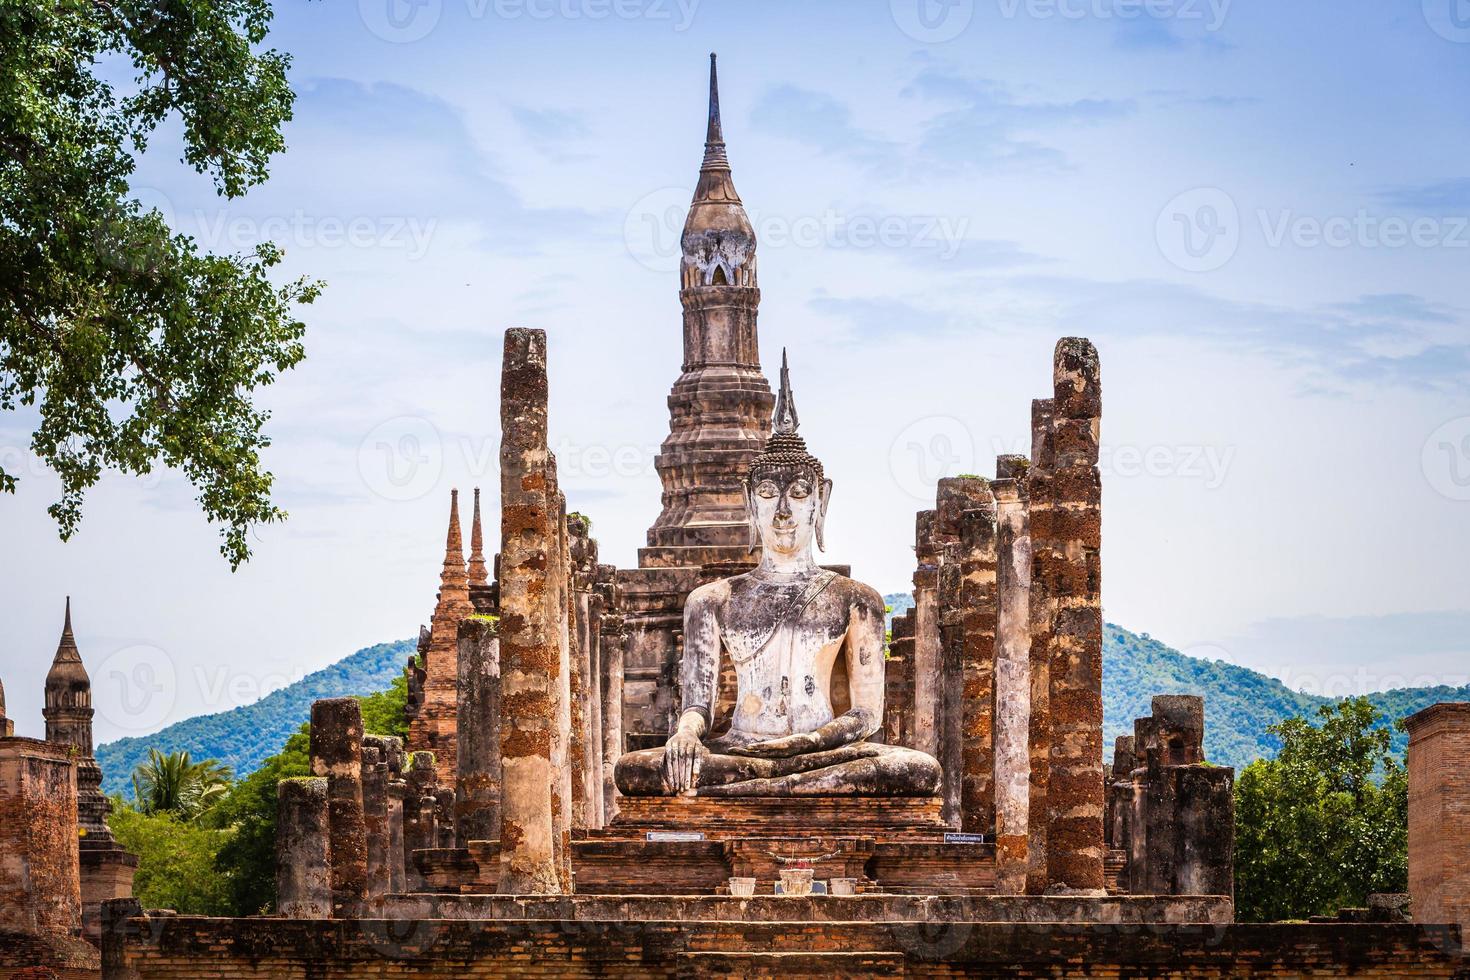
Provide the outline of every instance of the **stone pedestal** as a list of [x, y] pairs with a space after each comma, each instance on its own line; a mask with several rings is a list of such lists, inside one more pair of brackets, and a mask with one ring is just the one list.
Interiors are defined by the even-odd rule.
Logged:
[[106, 840], [81, 839], [79, 849], [80, 883], [83, 907], [83, 934], [91, 943], [100, 944], [102, 931], [102, 903], [132, 897], [133, 885], [140, 858], [115, 843], [110, 834]]
[[1417, 923], [1453, 923], [1470, 933], [1470, 822], [1470, 703], [1439, 703], [1410, 716], [1405, 722], [1410, 737], [1407, 762], [1409, 787], [1408, 839], [1408, 874], [1413, 916]]

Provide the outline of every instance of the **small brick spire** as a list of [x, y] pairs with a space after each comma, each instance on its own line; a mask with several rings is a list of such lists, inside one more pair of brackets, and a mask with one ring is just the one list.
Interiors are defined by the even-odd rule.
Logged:
[[480, 487], [474, 488], [474, 498], [471, 537], [471, 550], [468, 566], [468, 578], [470, 586], [475, 587], [489, 585], [489, 574], [483, 551], [483, 538], [480, 501]]
[[441, 588], [445, 590], [464, 591], [467, 587], [467, 577], [458, 507], [458, 489], [452, 489], [450, 513], [446, 544], [446, 551], [441, 579]]

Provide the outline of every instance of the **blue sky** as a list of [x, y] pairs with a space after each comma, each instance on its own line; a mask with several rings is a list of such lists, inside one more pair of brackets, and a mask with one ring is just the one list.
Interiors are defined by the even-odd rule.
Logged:
[[0, 536], [26, 560], [4, 562], [0, 674], [21, 732], [39, 732], [39, 687], [60, 626], [62, 595], [74, 595], [78, 638], [96, 681], [100, 739], [243, 702], [372, 642], [411, 635], [432, 609], [449, 487], [485, 486], [493, 537], [499, 336], [508, 325], [542, 326], [551, 334], [553, 435], [572, 505], [593, 517], [605, 559], [628, 566], [659, 506], [652, 456], [667, 429], [665, 398], [681, 361], [673, 247], [701, 157], [707, 52], [719, 50], [725, 127], [735, 178], [761, 240], [763, 354], [769, 371], [787, 346], [806, 436], [835, 479], [827, 555], [887, 592], [909, 585], [913, 517], [941, 473], [992, 472], [994, 454], [1025, 450], [1029, 399], [1047, 394], [1054, 340], [1083, 333], [1099, 346], [1104, 375], [1105, 602], [1107, 618], [1200, 655], [1229, 659], [1328, 693], [1470, 679], [1470, 603], [1464, 557], [1470, 542], [1470, 320], [1464, 286], [1470, 251], [1470, 8], [1461, 0], [951, 0], [780, 3], [724, 0], [296, 0], [280, 3], [273, 43], [294, 53], [298, 108], [269, 183], [228, 204], [183, 166], [166, 133], [138, 170], [137, 193], [209, 249], [239, 250], [266, 236], [286, 247], [290, 271], [325, 278], [328, 292], [309, 312], [308, 361], [268, 393], [276, 442], [268, 457], [292, 520], [259, 533], [252, 566], [231, 576], [182, 478], [108, 479], [90, 496], [81, 535], [62, 546], [44, 512], [57, 485], [28, 455], [26, 417], [0, 416], [0, 446], [22, 489], [0, 504]]

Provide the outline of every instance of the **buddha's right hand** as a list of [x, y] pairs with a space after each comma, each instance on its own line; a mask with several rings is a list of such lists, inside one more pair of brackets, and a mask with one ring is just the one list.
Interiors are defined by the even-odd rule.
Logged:
[[692, 795], [697, 790], [700, 768], [708, 751], [698, 735], [681, 727], [666, 743], [664, 757], [664, 777], [672, 795]]

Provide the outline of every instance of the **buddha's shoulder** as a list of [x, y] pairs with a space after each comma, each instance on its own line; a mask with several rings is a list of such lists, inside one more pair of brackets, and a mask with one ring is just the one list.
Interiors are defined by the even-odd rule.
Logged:
[[689, 595], [688, 604], [702, 606], [723, 604], [731, 596], [731, 579], [718, 579], [695, 588]]
[[837, 573], [834, 579], [825, 591], [829, 595], [845, 600], [847, 605], [871, 612], [883, 613], [886, 607], [881, 594], [870, 585]]

